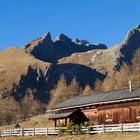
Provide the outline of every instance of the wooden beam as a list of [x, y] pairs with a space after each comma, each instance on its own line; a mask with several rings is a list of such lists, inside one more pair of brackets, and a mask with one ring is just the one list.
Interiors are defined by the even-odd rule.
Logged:
[[55, 119], [55, 128], [57, 125], [57, 119]]
[[67, 118], [65, 118], [65, 125], [67, 125]]

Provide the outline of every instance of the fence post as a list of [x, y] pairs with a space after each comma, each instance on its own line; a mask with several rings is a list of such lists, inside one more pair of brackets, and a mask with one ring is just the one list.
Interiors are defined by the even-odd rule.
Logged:
[[121, 123], [121, 132], [123, 132], [123, 123]]
[[12, 137], [12, 129], [10, 129], [10, 134]]
[[46, 127], [46, 135], [48, 135], [48, 127]]
[[87, 127], [87, 134], [89, 134], [89, 127]]
[[35, 128], [33, 128], [33, 136], [35, 136]]
[[23, 136], [23, 128], [21, 128], [21, 136]]
[[62, 134], [61, 133], [61, 127], [58, 127], [58, 135]]
[[102, 125], [103, 129], [103, 133], [105, 133], [105, 124]]

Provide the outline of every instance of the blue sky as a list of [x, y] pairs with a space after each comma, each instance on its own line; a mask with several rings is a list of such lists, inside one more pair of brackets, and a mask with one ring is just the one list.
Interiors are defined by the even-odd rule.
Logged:
[[29, 41], [36, 38], [41, 36], [50, 30], [53, 40], [58, 34], [63, 33], [69, 36], [70, 38], [75, 39], [76, 37], [80, 39], [85, 39], [93, 43], [103, 43], [110, 47], [122, 41], [124, 38], [128, 30], [139, 24], [140, 24], [140, 10], [139, 6], [140, 4], [140, 0], [0, 0], [0, 50], [4, 49], [11, 46], [21, 47]]

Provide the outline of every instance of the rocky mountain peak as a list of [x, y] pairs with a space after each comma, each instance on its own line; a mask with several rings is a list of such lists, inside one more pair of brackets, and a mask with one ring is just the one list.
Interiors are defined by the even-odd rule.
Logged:
[[91, 44], [86, 40], [81, 40], [76, 38], [75, 43], [75, 44], [84, 45]]
[[117, 70], [120, 70], [121, 66], [125, 63], [126, 63], [130, 65], [132, 64], [132, 58], [133, 60], [134, 55], [136, 52], [140, 47], [140, 25], [139, 25], [135, 27], [129, 31], [128, 32], [124, 40], [120, 45], [120, 48], [118, 48], [120, 52], [120, 56], [118, 60], [118, 64], [115, 66]]
[[135, 45], [140, 45], [140, 25], [137, 26], [133, 28], [133, 29], [128, 32], [125, 38], [123, 43], [125, 44], [132, 45], [132, 44]]
[[48, 42], [52, 41], [50, 32], [45, 33], [42, 37], [41, 36], [42, 40], [43, 42], [44, 40]]
[[60, 35], [56, 37], [56, 41], [71, 42], [73, 41], [65, 35], [64, 34], [60, 34]]
[[29, 51], [33, 50], [34, 47], [39, 46], [44, 46], [42, 47], [46, 46], [50, 46], [50, 43], [51, 45], [53, 41], [52, 41], [50, 32], [47, 32], [47, 33], [43, 35], [43, 36], [29, 42], [30, 43], [25, 44], [24, 48], [26, 49], [30, 49], [25, 51], [27, 52], [31, 52]]
[[85, 52], [90, 50], [99, 49], [105, 49], [108, 47], [101, 45], [97, 45], [89, 44], [89, 42], [85, 40], [75, 40], [78, 42], [73, 42], [69, 37], [63, 34], [61, 34], [58, 36], [57, 36], [55, 41], [52, 41], [50, 32], [47, 32], [46, 34], [39, 38], [30, 42], [24, 46], [24, 49], [26, 53], [31, 54], [35, 57], [39, 59], [47, 62], [56, 63], [58, 62], [58, 60], [64, 57], [69, 56], [74, 53], [79, 52]]

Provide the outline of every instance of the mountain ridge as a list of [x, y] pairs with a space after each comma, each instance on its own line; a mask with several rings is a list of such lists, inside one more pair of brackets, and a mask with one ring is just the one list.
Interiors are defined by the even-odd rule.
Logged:
[[51, 36], [51, 34], [49, 32], [44, 35], [44, 36], [39, 38], [39, 39], [31, 41], [31, 42], [26, 44], [24, 48], [26, 53], [28, 53], [41, 60], [46, 61], [53, 63], [57, 63], [58, 60], [63, 57], [66, 57], [76, 52], [84, 52], [89, 50], [98, 49], [107, 49], [107, 46], [103, 44], [95, 45], [88, 43], [89, 42], [84, 40], [80, 40], [76, 39], [75, 41], [72, 41], [70, 38], [63, 34], [58, 35], [54, 41], [52, 41]]

